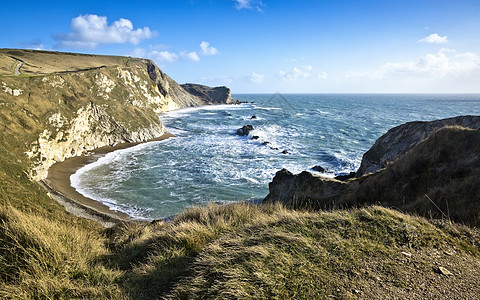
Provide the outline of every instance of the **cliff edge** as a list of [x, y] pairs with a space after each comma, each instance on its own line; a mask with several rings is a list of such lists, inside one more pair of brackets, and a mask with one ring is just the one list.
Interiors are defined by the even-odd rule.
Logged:
[[213, 92], [193, 94], [186, 90], [159, 69], [151, 60], [125, 57], [13, 49], [0, 49], [0, 124], [4, 132], [2, 143], [13, 153], [23, 148], [26, 155], [19, 155], [20, 160], [27, 160], [30, 167], [29, 176], [36, 181], [46, 178], [50, 166], [69, 157], [77, 156], [99, 147], [121, 143], [146, 141], [163, 135], [166, 130], [157, 115], [161, 112], [198, 105], [226, 103], [230, 102], [230, 89], [223, 87], [218, 89], [198, 86], [198, 89]]
[[[374, 173], [370, 173], [344, 182], [314, 175], [307, 172], [295, 175], [285, 170], [279, 171], [269, 185], [270, 194], [265, 198], [265, 202], [281, 202], [290, 207], [300, 207], [316, 209], [326, 209], [354, 207], [377, 204], [424, 216], [449, 219], [474, 226], [480, 226], [480, 134], [479, 125], [480, 117], [463, 116], [439, 121], [407, 123], [392, 130], [376, 142], [372, 149], [381, 145], [386, 149], [396, 149], [384, 153], [397, 153], [396, 158]], [[443, 124], [462, 123], [473, 128], [457, 126], [445, 126], [428, 134], [427, 131]], [[405, 133], [419, 133], [399, 138]]]
[[465, 128], [480, 129], [480, 116], [461, 116], [456, 117], [426, 122], [409, 122], [391, 129], [377, 140], [374, 144], [363, 156], [360, 167], [356, 173], [356, 177], [360, 177], [366, 174], [375, 172], [386, 167], [388, 163], [397, 159], [416, 146], [436, 131], [446, 126], [460, 126]]

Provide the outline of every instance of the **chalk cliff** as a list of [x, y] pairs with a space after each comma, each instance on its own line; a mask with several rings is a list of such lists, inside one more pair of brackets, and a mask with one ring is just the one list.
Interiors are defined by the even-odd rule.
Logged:
[[[158, 117], [158, 113], [180, 108], [214, 103], [216, 104], [230, 102], [230, 89], [222, 87], [218, 90], [223, 97], [211, 96], [212, 93], [201, 94], [193, 94], [185, 89], [160, 70], [151, 60], [113, 56], [86, 55], [82, 54], [12, 49], [0, 49], [0, 120], [4, 136], [4, 146], [14, 151], [25, 149], [31, 171], [29, 175], [33, 180], [40, 180], [46, 177], [50, 166], [69, 157], [80, 155], [99, 147], [120, 143], [144, 141], [158, 137], [165, 133], [165, 128]], [[217, 91], [213, 88], [198, 86], [199, 89]]]

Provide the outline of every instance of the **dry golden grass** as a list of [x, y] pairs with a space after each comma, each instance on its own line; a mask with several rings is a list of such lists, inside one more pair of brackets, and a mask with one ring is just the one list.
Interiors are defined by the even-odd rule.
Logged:
[[4, 298], [22, 299], [29, 298], [81, 298], [85, 296], [92, 297], [115, 297], [122, 294], [114, 282], [119, 276], [121, 272], [107, 269], [95, 261], [99, 256], [107, 254], [103, 239], [99, 238], [99, 234], [88, 229], [66, 223], [57, 222], [32, 214], [25, 214], [12, 207], [0, 207], [0, 238], [2, 246], [0, 250], [0, 273], [2, 280], [2, 287], [0, 291], [0, 296]]
[[[6, 298], [98, 298], [109, 299], [208, 298], [298, 298], [302, 299], [323, 298], [331, 295], [341, 298], [348, 298], [381, 296], [414, 297], [427, 293], [433, 297], [452, 296], [452, 291], [466, 297], [480, 292], [476, 284], [480, 271], [480, 239], [477, 232], [469, 228], [445, 223], [434, 225], [423, 218], [410, 216], [381, 207], [325, 212], [293, 211], [278, 205], [261, 205], [234, 204], [226, 206], [210, 205], [189, 210], [167, 223], [126, 223], [103, 233], [88, 221], [78, 222], [77, 218], [67, 215], [60, 217], [46, 213], [24, 213], [12, 207], [1, 207], [0, 212], [0, 242], [1, 246], [0, 295]], [[439, 263], [453, 271], [456, 277], [448, 278], [436, 272]], [[446, 290], [445, 286], [453, 281], [456, 289]], [[402, 252], [411, 253], [411, 257], [405, 257]]]
[[[411, 297], [419, 293], [417, 284], [412, 285], [412, 275], [416, 274], [418, 282], [431, 280], [432, 288], [427, 292], [435, 294], [435, 288], [441, 287], [447, 283], [434, 272], [434, 261], [428, 259], [429, 253], [435, 251], [451, 251], [455, 248], [458, 254], [475, 257], [475, 265], [479, 265], [477, 260], [479, 253], [478, 245], [467, 245], [462, 249], [458, 248], [459, 240], [421, 218], [413, 217], [380, 207], [371, 207], [346, 211], [322, 212], [293, 212], [283, 208], [261, 208], [257, 210], [274, 209], [273, 215], [264, 213], [249, 221], [248, 225], [222, 235], [203, 249], [192, 263], [192, 273], [177, 283], [168, 298], [202, 298], [267, 299], [313, 299], [331, 296], [341, 298], [407, 296]], [[475, 271], [464, 278], [464, 283], [469, 282], [463, 289], [464, 294], [468, 289], [478, 292], [479, 288], [475, 286], [475, 278], [480, 272]], [[418, 271], [414, 266], [405, 264], [405, 257], [401, 252], [414, 253], [415, 263], [422, 266]], [[461, 257], [455, 257], [455, 264], [463, 263]], [[403, 290], [410, 284], [411, 291]]]
[[0, 77], [2, 75], [14, 75], [14, 73], [15, 69], [18, 64], [18, 62], [14, 59], [2, 53], [0, 49]]
[[137, 60], [119, 56], [108, 56], [58, 52], [48, 51], [13, 49], [0, 49], [0, 66], [12, 66], [2, 71], [0, 74], [12, 75], [18, 63], [12, 57], [24, 62], [24, 65], [20, 68], [20, 73], [24, 75], [37, 75], [66, 72], [70, 72], [105, 66], [120, 66], [129, 64]]

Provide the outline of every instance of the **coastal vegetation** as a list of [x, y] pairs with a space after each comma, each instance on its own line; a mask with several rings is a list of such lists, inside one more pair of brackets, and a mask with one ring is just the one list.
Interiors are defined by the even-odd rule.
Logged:
[[[161, 94], [157, 78], [148, 74], [148, 63], [133, 59], [92, 56], [78, 56], [78, 65], [72, 65], [71, 73], [58, 75], [62, 54], [45, 53], [59, 58], [49, 58], [48, 74], [39, 74], [42, 65], [36, 64], [23, 54], [23, 61], [32, 65], [27, 77], [11, 76], [16, 64], [1, 54], [2, 72], [10, 74], [0, 77], [0, 249], [0, 297], [7, 299], [108, 299], [269, 298], [285, 299], [298, 298], [476, 298], [480, 292], [480, 232], [475, 227], [452, 222], [448, 215], [434, 218], [411, 211], [407, 214], [395, 209], [374, 205], [385, 198], [396, 198], [398, 191], [374, 194], [368, 189], [357, 192], [363, 197], [372, 196], [374, 200], [362, 206], [324, 211], [307, 206], [289, 207], [278, 202], [261, 205], [237, 204], [222, 206], [193, 207], [169, 221], [139, 222], [132, 221], [120, 222], [112, 228], [105, 228], [93, 221], [72, 215], [32, 178], [37, 156], [27, 155], [46, 129], [56, 136], [43, 140], [68, 141], [68, 137], [56, 139], [59, 132], [72, 134], [68, 127], [78, 115], [78, 110], [92, 103], [110, 117], [87, 129], [104, 132], [107, 124], [120, 124], [124, 130], [117, 136], [156, 124], [155, 110], [170, 106], [167, 100], [147, 105], [147, 97], [139, 93], [128, 102], [120, 102], [127, 88], [133, 91], [142, 90], [140, 86], [126, 87], [116, 80], [108, 99], [96, 89], [95, 75], [118, 79], [121, 70], [144, 75], [141, 80], [149, 82], [148, 88]], [[477, 140], [478, 131], [455, 128], [447, 129], [433, 141], [422, 145], [424, 157], [405, 156], [406, 164], [421, 166], [429, 162], [429, 154], [440, 148], [437, 158], [448, 162], [461, 151], [456, 148], [461, 137], [471, 142]], [[451, 182], [464, 199], [478, 202], [478, 194], [472, 187], [475, 172]], [[62, 87], [46, 86], [42, 79], [52, 80], [56, 76], [65, 81]], [[59, 110], [66, 120], [64, 125], [49, 120]], [[418, 183], [434, 189], [436, 194], [442, 191], [423, 177]], [[94, 69], [99, 63], [91, 63], [90, 57], [106, 66], [100, 69], [74, 71], [82, 66]], [[413, 169], [403, 170], [399, 166], [391, 173], [408, 177]], [[375, 182], [364, 186], [370, 188], [389, 178], [381, 177]], [[470, 144], [463, 150], [476, 149], [474, 144]], [[114, 138], [104, 144], [122, 141]], [[14, 96], [14, 90], [22, 90], [21, 94]], [[450, 209], [456, 199], [449, 199]], [[19, 52], [35, 56], [35, 52]], [[105, 131], [115, 137], [115, 132]]]

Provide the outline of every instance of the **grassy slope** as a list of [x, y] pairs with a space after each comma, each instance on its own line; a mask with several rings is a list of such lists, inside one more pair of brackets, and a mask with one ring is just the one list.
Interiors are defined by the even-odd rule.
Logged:
[[392, 162], [387, 168], [370, 176], [365, 176], [359, 179], [359, 186], [351, 195], [347, 195], [347, 201], [351, 203], [364, 204], [378, 203], [390, 207], [396, 207], [408, 212], [415, 212], [424, 216], [442, 217], [444, 215], [453, 220], [476, 227], [480, 225], [480, 134], [480, 130], [467, 129], [460, 127], [446, 127], [432, 134], [432, 135], [396, 161]]
[[27, 75], [40, 75], [63, 72], [70, 72], [100, 67], [124, 65], [128, 64], [131, 59], [127, 57], [115, 56], [109, 56], [91, 55], [72, 53], [46, 51], [30, 50], [4, 49], [0, 49], [0, 64], [2, 66], [0, 75], [13, 75], [18, 60], [25, 62], [21, 69], [21, 73]]
[[[39, 98], [17, 104], [16, 109], [6, 110], [2, 107], [1, 125], [11, 128], [0, 135], [0, 298], [26, 298], [154, 299], [162, 297], [182, 298], [199, 297], [258, 298], [325, 297], [332, 295], [342, 298], [382, 296], [415, 297], [420, 298], [459, 295], [463, 298], [471, 298], [480, 292], [477, 282], [480, 275], [479, 250], [480, 238], [476, 231], [467, 227], [439, 223], [435, 225], [422, 218], [417, 218], [379, 207], [371, 207], [357, 210], [326, 212], [304, 212], [285, 209], [280, 206], [250, 206], [246, 205], [214, 206], [193, 209], [179, 216], [172, 223], [140, 224], [133, 223], [107, 230], [92, 221], [77, 218], [67, 212], [26, 176], [28, 165], [24, 157], [26, 142], [35, 137], [39, 129], [34, 117], [28, 118], [22, 107], [37, 113], [41, 107], [34, 107]], [[447, 276], [439, 273], [439, 266], [445, 267], [454, 274]]]

